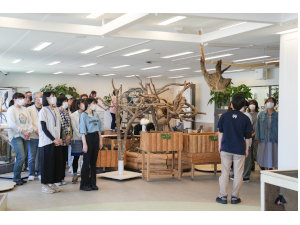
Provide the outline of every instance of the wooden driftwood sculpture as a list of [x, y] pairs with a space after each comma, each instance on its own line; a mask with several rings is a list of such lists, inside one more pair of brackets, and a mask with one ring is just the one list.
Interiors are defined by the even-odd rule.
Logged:
[[230, 66], [226, 67], [225, 69], [221, 70], [222, 60], [218, 61], [215, 68], [216, 68], [216, 72], [211, 74], [208, 73], [205, 66], [205, 61], [204, 61], [201, 56], [200, 64], [201, 66], [201, 70], [205, 80], [209, 87], [211, 91], [224, 91], [226, 87], [230, 84], [231, 80], [230, 78], [223, 78], [222, 75], [226, 70], [230, 68]]

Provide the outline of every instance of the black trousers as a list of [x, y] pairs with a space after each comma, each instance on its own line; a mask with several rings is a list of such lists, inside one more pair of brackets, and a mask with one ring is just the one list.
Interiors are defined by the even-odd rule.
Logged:
[[93, 132], [95, 133], [88, 133], [86, 136], [86, 140], [88, 148], [88, 149], [87, 153], [83, 153], [83, 163], [81, 173], [81, 187], [92, 185], [96, 185], [96, 165], [99, 149], [99, 136], [98, 132]]
[[61, 182], [61, 173], [62, 175], [61, 168], [61, 146], [56, 146], [55, 147], [53, 143], [39, 148], [39, 152], [41, 159], [41, 183], [44, 184], [51, 184], [59, 182]]
[[111, 129], [115, 129], [116, 127], [116, 115], [114, 113], [110, 113], [112, 117], [111, 125]]
[[61, 146], [61, 169], [62, 167], [61, 172], [62, 172], [61, 175], [61, 180], [64, 180], [65, 176], [66, 164], [68, 160], [68, 146]]
[[79, 158], [81, 156], [74, 156], [72, 165], [73, 169], [73, 173], [77, 173], [78, 168], [78, 164]]

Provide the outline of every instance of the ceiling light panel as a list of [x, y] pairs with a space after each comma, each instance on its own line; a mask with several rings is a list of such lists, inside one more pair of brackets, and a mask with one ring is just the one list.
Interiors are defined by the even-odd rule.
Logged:
[[83, 68], [95, 65], [98, 63], [89, 63], [91, 64], [86, 64], [79, 67]]
[[171, 58], [180, 56], [195, 53], [193, 52], [183, 52], [181, 53], [175, 54], [167, 56], [161, 57], [162, 58]]
[[162, 66], [156, 66], [152, 67], [143, 68], [140, 70], [146, 70], [159, 68]]
[[179, 76], [177, 77], [169, 77], [167, 78], [172, 79], [181, 78], [185, 76]]
[[14, 60], [10, 63], [14, 63], [15, 64], [20, 62], [24, 60], [22, 59], [16, 59]]
[[77, 74], [80, 75], [87, 75], [91, 73], [80, 73], [82, 74]]
[[84, 50], [78, 53], [84, 54], [87, 54], [100, 49], [104, 47], [105, 46], [94, 46], [94, 47]]
[[32, 49], [32, 50], [36, 51], [40, 51], [44, 49], [54, 43], [48, 42], [43, 42], [41, 43]]
[[143, 49], [133, 52], [122, 55], [124, 56], [130, 56], [142, 53], [147, 52], [153, 50], [151, 49]]
[[236, 70], [226, 71], [223, 73], [228, 73], [237, 72], [244, 71], [246, 69], [239, 69], [241, 70]]
[[130, 66], [131, 65], [119, 65], [121, 66], [111, 67], [112, 68], [116, 69]]
[[159, 25], [167, 25], [178, 21], [187, 18], [184, 16], [177, 16], [175, 17], [174, 17], [165, 21], [164, 21], [160, 23], [157, 24]]
[[60, 74], [64, 72], [54, 72], [56, 73], [52, 73], [55, 74]]
[[245, 22], [242, 22], [238, 23], [224, 27], [218, 29], [216, 30], [221, 30], [229, 28], [240, 25], [247, 23]]
[[[217, 69], [208, 69], [205, 71], [215, 71]], [[198, 71], [193, 71], [196, 72], [203, 72], [200, 70], [196, 70]]]
[[52, 62], [46, 65], [55, 65], [61, 63], [61, 61], [55, 61], [53, 62]]
[[116, 74], [107, 74], [105, 75], [101, 75], [104, 76], [114, 76]]
[[152, 78], [161, 77], [163, 75], [155, 75], [157, 76], [151, 76], [147, 78]]
[[257, 57], [249, 58], [237, 60], [231, 61], [234, 62], [238, 62], [252, 60], [264, 58], [267, 58], [271, 56], [261, 56]]
[[36, 71], [32, 70], [27, 72], [25, 73], [32, 73]]
[[124, 77], [131, 77], [140, 76], [138, 75], [129, 75], [127, 76]]
[[90, 14], [86, 16], [86, 18], [93, 19], [95, 19], [99, 17], [105, 13], [90, 13]]
[[176, 71], [183, 70], [192, 69], [188, 67], [189, 68], [181, 68], [169, 70], [167, 71]]
[[206, 58], [205, 59], [205, 60], [209, 60], [217, 58], [221, 58], [231, 56], [234, 54], [224, 54], [222, 55], [214, 56]]
[[298, 28], [293, 28], [295, 29], [289, 29], [291, 30], [282, 31], [275, 34], [284, 34], [292, 32], [298, 31]]

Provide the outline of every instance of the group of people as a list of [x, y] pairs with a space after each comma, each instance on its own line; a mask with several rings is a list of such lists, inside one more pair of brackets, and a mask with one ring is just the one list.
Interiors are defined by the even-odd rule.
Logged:
[[258, 102], [255, 100], [246, 101], [244, 96], [241, 94], [236, 94], [232, 99], [227, 112], [221, 115], [218, 125], [219, 131], [219, 150], [221, 158], [222, 170], [222, 174], [219, 179], [220, 192], [219, 195], [216, 199], [216, 201], [223, 204], [227, 204], [227, 191], [229, 176], [233, 181], [233, 189], [231, 195], [231, 203], [236, 204], [241, 202], [239, 195], [240, 190], [243, 182], [249, 182], [250, 180], [251, 171], [255, 171], [255, 159], [262, 170], [272, 170], [273, 168], [278, 169], [278, 113], [273, 109], [276, 105], [276, 100], [270, 96], [265, 102], [265, 106], [266, 110], [259, 112]]
[[[72, 169], [73, 167], [73, 176], [72, 183], [78, 183], [78, 178], [77, 173], [79, 156], [83, 155], [83, 160], [81, 172], [80, 190], [86, 191], [97, 190], [96, 181], [96, 163], [99, 149], [103, 147], [101, 133], [103, 130], [99, 116], [95, 111], [98, 103], [91, 92], [90, 98], [87, 94], [81, 95], [79, 99], [68, 98], [65, 96], [60, 96], [56, 97], [54, 92], [35, 92], [30, 100], [30, 94], [28, 91], [25, 95], [21, 93], [15, 93], [6, 114], [7, 123], [10, 128], [8, 132], [8, 136], [11, 143], [16, 154], [16, 159], [13, 172], [14, 172], [13, 180], [18, 185], [22, 185], [28, 181], [34, 180], [36, 175], [42, 184], [42, 192], [47, 193], [55, 193], [60, 192], [58, 186], [66, 184], [65, 177], [66, 163], [68, 160], [68, 149], [71, 149], [71, 154], [73, 157]], [[28, 159], [29, 177], [27, 181], [21, 178], [21, 174], [24, 163], [28, 151]], [[38, 171], [35, 175], [36, 163], [36, 158], [38, 162]]]

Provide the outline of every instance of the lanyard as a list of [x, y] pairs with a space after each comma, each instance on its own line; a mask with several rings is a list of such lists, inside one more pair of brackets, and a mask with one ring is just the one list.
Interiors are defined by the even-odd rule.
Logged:
[[48, 109], [51, 113], [55, 121], [55, 128], [56, 126], [56, 116], [57, 116], [55, 112], [54, 111], [55, 115], [55, 117], [52, 112], [48, 107], [49, 106], [45, 107], [48, 108]]
[[68, 125], [69, 125], [68, 121], [65, 116], [64, 112], [63, 112], [58, 108], [61, 113], [62, 113], [64, 118]]

